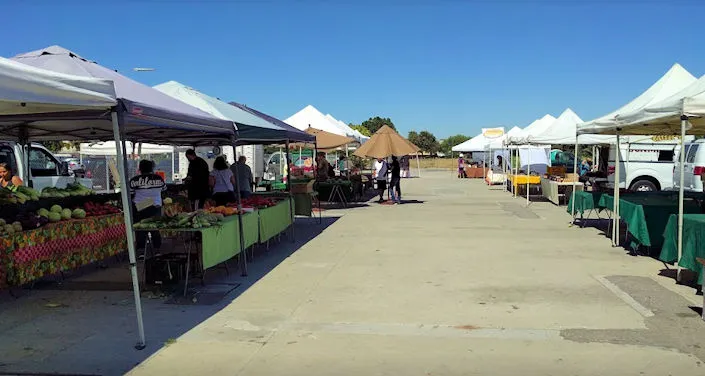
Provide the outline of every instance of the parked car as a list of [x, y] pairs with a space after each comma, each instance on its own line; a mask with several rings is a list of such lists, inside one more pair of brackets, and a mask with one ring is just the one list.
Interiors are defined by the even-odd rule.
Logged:
[[[652, 191], [669, 190], [674, 188], [674, 179], [675, 157], [679, 149], [680, 142], [678, 138], [663, 138], [648, 136], [624, 136], [620, 148], [620, 187], [635, 191]], [[610, 148], [608, 171], [608, 181], [614, 182], [615, 145]], [[693, 136], [687, 136], [686, 142], [695, 140]]]
[[[685, 153], [684, 172], [683, 176], [684, 182], [684, 191], [703, 192], [703, 182], [700, 177], [705, 173], [705, 140], [699, 139], [684, 145], [685, 149]], [[680, 155], [677, 153], [673, 173], [674, 188], [680, 188], [680, 178], [681, 174], [680, 163]]]
[[[313, 150], [304, 150], [300, 153], [297, 151], [292, 151], [289, 155], [292, 161], [292, 174], [296, 174], [300, 169], [305, 173], [312, 173], [314, 168], [313, 157]], [[282, 179], [283, 165], [285, 159], [285, 152], [275, 152], [268, 157], [265, 166], [265, 180], [272, 180], [277, 181]]]
[[22, 146], [14, 142], [0, 142], [0, 162], [8, 163], [14, 173], [20, 177], [27, 185], [41, 191], [44, 187], [52, 187], [65, 188], [67, 184], [76, 180], [85, 186], [91, 188], [92, 186], [90, 179], [77, 179], [70, 175], [68, 163], [59, 161], [50, 151], [40, 144], [34, 143], [30, 144], [28, 158], [29, 170], [20, 161], [25, 160], [25, 152]]

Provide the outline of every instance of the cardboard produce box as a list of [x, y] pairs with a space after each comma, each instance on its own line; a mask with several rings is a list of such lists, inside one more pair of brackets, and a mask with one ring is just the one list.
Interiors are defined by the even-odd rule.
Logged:
[[310, 181], [306, 183], [294, 183], [292, 182], [291, 188], [291, 192], [294, 193], [309, 193], [313, 192], [313, 186], [315, 181], [313, 180]]

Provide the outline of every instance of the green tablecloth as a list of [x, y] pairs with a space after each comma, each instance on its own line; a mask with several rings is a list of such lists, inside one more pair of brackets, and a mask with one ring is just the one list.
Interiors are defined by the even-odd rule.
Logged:
[[290, 211], [290, 199], [287, 198], [281, 201], [275, 206], [258, 210], [259, 216], [259, 242], [264, 242], [270, 239], [284, 231], [292, 224], [292, 219]]
[[[175, 232], [201, 232], [202, 236], [202, 245], [201, 260], [204, 270], [210, 268], [228, 260], [240, 253], [240, 235], [238, 221], [238, 215], [226, 217], [217, 225], [206, 228], [194, 229], [190, 228], [170, 229], [158, 229], [164, 233]], [[245, 246], [246, 248], [257, 243], [259, 235], [259, 217], [257, 212], [243, 214], [243, 228], [245, 235]], [[147, 231], [143, 229], [139, 231]]]
[[352, 183], [349, 181], [343, 181], [339, 183], [318, 182], [314, 184], [314, 190], [318, 191], [319, 198], [323, 201], [330, 201], [330, 195], [335, 185], [340, 185], [343, 193], [345, 197], [348, 201], [352, 200]]
[[[259, 215], [255, 212], [251, 213], [247, 213], [243, 215], [243, 230], [245, 235], [244, 240], [244, 247], [247, 248], [258, 243], [259, 237]], [[239, 241], [239, 237], [237, 240]]]
[[[604, 192], [598, 192], [576, 191], [575, 194], [575, 213], [579, 213], [581, 216], [586, 212], [592, 210], [601, 210], [606, 209], [600, 205], [600, 200]], [[571, 194], [569, 200], [567, 210], [568, 213], [572, 213], [573, 208], [572, 203], [573, 198]]]
[[[620, 218], [626, 222], [629, 233], [633, 237], [632, 247], [643, 245], [648, 247], [659, 248], [663, 245], [663, 234], [670, 215], [678, 213], [678, 195], [670, 192], [644, 194], [626, 194], [620, 197]], [[700, 213], [700, 205], [692, 200], [685, 200], [684, 205], [684, 214]], [[598, 205], [609, 209], [613, 208], [614, 200], [613, 195], [603, 194]]]
[[226, 261], [238, 254], [240, 250], [239, 241], [239, 233], [237, 216], [231, 216], [225, 218], [219, 225], [203, 229], [199, 229], [202, 235], [202, 263], [204, 270]]
[[677, 220], [677, 215], [670, 215], [663, 235], [664, 239], [663, 247], [660, 254], [659, 259], [665, 262], [677, 262], [682, 267], [698, 273], [698, 283], [703, 284], [702, 266], [696, 261], [696, 257], [705, 258], [705, 214], [685, 214], [683, 217], [683, 245], [681, 258], [678, 261], [677, 239], [678, 241]]

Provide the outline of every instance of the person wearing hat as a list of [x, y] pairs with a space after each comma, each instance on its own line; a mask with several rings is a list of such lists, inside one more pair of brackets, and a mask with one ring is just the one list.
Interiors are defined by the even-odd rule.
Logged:
[[465, 161], [464, 160], [462, 152], [459, 156], [458, 161], [458, 178], [465, 178], [467, 177], [464, 169], [465, 165]]

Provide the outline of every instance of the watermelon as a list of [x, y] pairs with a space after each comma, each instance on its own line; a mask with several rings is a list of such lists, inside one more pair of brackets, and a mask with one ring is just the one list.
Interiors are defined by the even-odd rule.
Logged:
[[77, 219], [82, 219], [86, 217], [86, 212], [82, 209], [75, 209], [72, 213], [71, 217]]
[[57, 212], [50, 212], [48, 218], [50, 222], [57, 222], [61, 221], [62, 217], [60, 216], [62, 215]]

